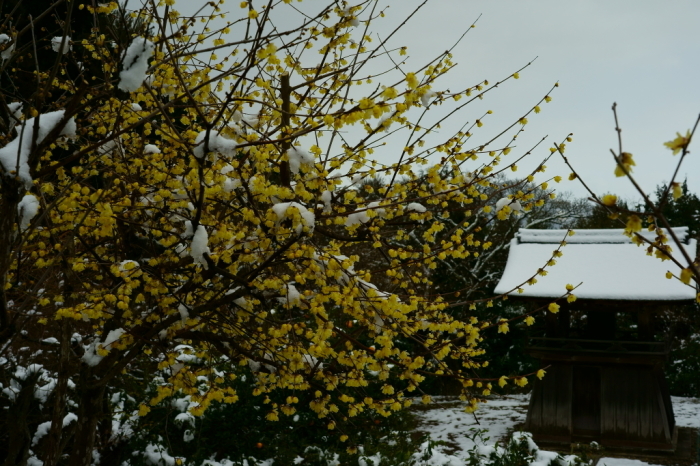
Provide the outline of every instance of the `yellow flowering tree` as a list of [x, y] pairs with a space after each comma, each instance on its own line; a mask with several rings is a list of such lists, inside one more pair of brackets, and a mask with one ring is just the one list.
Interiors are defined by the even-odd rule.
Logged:
[[[382, 15], [375, 2], [333, 3], [303, 17], [295, 28], [282, 31], [275, 26], [274, 16], [292, 11], [291, 1], [242, 2], [225, 26], [213, 28], [223, 2], [213, 2], [191, 17], [181, 16], [169, 0], [130, 11], [108, 4], [70, 2], [54, 38], [31, 36], [32, 27], [4, 30], [2, 77], [30, 65], [35, 50], [54, 54], [51, 68], [35, 68], [32, 93], [9, 92], [2, 103], [5, 126], [0, 152], [0, 276], [3, 282], [0, 313], [3, 364], [15, 371], [9, 401], [19, 400], [45, 378], [49, 427], [30, 446], [19, 428], [12, 455], [35, 456], [49, 466], [57, 463], [70, 437], [71, 465], [90, 464], [100, 424], [107, 416], [109, 388], [131, 371], [155, 361], [169, 375], [158, 383], [157, 393], [137, 409], [141, 416], [176, 392], [190, 397], [189, 414], [200, 415], [213, 403], [235, 403], [239, 394], [225, 382], [237, 375], [218, 371], [214, 362], [223, 358], [253, 371], [254, 394], [270, 401], [265, 416], [272, 421], [310, 407], [330, 428], [366, 410], [386, 415], [406, 407], [426, 376], [447, 376], [459, 381], [472, 410], [492, 385], [472, 372], [486, 361], [479, 346], [484, 327], [507, 331], [507, 323], [455, 317], [447, 307], [456, 290], [434, 290], [430, 272], [446, 259], [468, 261], [489, 248], [470, 232], [470, 218], [491, 209], [486, 200], [504, 197], [493, 222], [539, 206], [550, 194], [545, 183], [526, 190], [512, 189], [505, 198], [497, 175], [532, 150], [507, 158], [520, 131], [551, 97], [546, 94], [493, 140], [479, 137], [490, 110], [447, 138], [435, 130], [518, 73], [453, 91], [440, 90], [440, 78], [456, 65], [449, 51], [412, 70], [399, 63], [388, 70], [369, 68], [380, 54], [398, 58], [406, 52], [372, 36], [368, 26]], [[405, 138], [391, 158], [377, 157], [385, 139]], [[81, 15], [93, 22], [82, 38], [74, 33], [72, 19]], [[299, 392], [314, 394], [309, 406], [298, 408]], [[365, 180], [381, 176], [387, 181], [375, 189]], [[271, 393], [287, 393], [286, 402], [270, 402]], [[74, 399], [75, 419], [67, 417], [67, 399]], [[382, 397], [366, 396], [369, 386], [381, 389]], [[201, 379], [208, 380], [207, 390], [197, 388]], [[410, 350], [396, 344], [410, 340]]]

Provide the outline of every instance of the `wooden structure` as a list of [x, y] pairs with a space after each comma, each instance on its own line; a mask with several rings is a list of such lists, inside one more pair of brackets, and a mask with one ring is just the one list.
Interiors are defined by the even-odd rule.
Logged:
[[[546, 377], [534, 384], [525, 427], [539, 443], [600, 442], [604, 447], [669, 451], [674, 449], [677, 435], [672, 406], [663, 370], [668, 351], [665, 343], [654, 341], [652, 319], [654, 314], [679, 303], [692, 302], [696, 295], [696, 289], [665, 278], [667, 270], [679, 275], [674, 264], [651, 257], [622, 234], [622, 230], [577, 230], [575, 236], [567, 238], [564, 230], [521, 230], [511, 243], [507, 266], [495, 292], [499, 294], [511, 292], [519, 287], [549, 260], [561, 241], [566, 239], [567, 245], [561, 249], [563, 256], [532, 286], [522, 285], [522, 293], [512, 295], [543, 305], [566, 294], [566, 284], [580, 285], [574, 292], [578, 298], [575, 302], [562, 304], [559, 314], [547, 313], [545, 337], [531, 338], [527, 352], [541, 361], [542, 367], [548, 366]], [[684, 247], [692, 258], [696, 256], [696, 241], [687, 238], [687, 228], [673, 229], [685, 242]], [[627, 322], [627, 330], [622, 328], [621, 322]]]

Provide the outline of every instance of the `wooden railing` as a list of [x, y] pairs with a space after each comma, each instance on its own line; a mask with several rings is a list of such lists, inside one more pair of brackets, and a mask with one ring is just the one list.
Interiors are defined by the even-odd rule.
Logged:
[[657, 363], [666, 359], [669, 352], [667, 344], [663, 342], [643, 341], [597, 340], [562, 338], [534, 337], [529, 339], [526, 349], [531, 355], [540, 359], [609, 362], [622, 362], [626, 361], [638, 364]]

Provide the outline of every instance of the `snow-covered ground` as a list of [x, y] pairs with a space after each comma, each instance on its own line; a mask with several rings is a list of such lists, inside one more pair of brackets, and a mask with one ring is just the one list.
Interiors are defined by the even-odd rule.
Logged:
[[658, 466], [656, 465], [651, 465], [648, 463], [638, 460], [622, 458], [618, 458], [604, 457], [599, 460], [598, 465], [601, 466]]
[[[505, 396], [492, 396], [487, 403], [481, 404], [475, 415], [464, 412], [465, 403], [451, 397], [435, 397], [430, 408], [417, 407], [415, 413], [419, 421], [417, 431], [428, 434], [433, 441], [441, 441], [447, 443], [434, 448], [439, 451], [441, 458], [450, 458], [452, 463], [434, 463], [437, 464], [462, 464], [463, 452], [470, 450], [477, 444], [481, 445], [486, 437], [490, 438], [484, 442], [490, 444], [507, 439], [514, 430], [515, 426], [524, 423], [526, 417], [529, 395], [509, 395]], [[671, 397], [677, 426], [700, 428], [700, 398]], [[649, 464], [638, 460], [606, 457], [599, 460], [598, 465], [615, 466], [649, 466]], [[488, 429], [487, 433], [483, 434], [484, 440], [474, 438], [475, 429]]]
[[490, 444], [503, 439], [513, 430], [514, 426], [523, 423], [526, 417], [529, 395], [510, 395], [506, 396], [492, 396], [488, 403], [481, 404], [476, 412], [472, 414], [464, 412], [465, 403], [450, 397], [433, 397], [435, 407], [415, 411], [420, 423], [418, 431], [428, 434], [433, 441], [443, 441], [454, 447], [455, 451], [466, 451], [472, 448], [475, 444], [474, 440], [469, 437], [474, 434], [472, 429], [488, 429], [486, 436], [490, 438]]
[[700, 398], [672, 397], [672, 402], [676, 423], [680, 427], [689, 427], [700, 428]]

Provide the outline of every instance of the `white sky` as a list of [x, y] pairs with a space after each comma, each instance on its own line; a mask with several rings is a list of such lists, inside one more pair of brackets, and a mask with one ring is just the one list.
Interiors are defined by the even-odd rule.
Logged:
[[[518, 148], [526, 148], [546, 134], [550, 142], [530, 159], [533, 164], [547, 154], [552, 141], [560, 141], [571, 131], [575, 140], [568, 146], [566, 154], [587, 183], [599, 193], [612, 192], [629, 199], [638, 198], [629, 182], [613, 175], [614, 165], [609, 148], [618, 148], [611, 105], [617, 101], [625, 151], [633, 153], [637, 164], [633, 173], [642, 186], [649, 191], [670, 178], [677, 159], [662, 144], [690, 128], [700, 112], [700, 27], [700, 0], [615, 0], [540, 0], [534, 1], [512, 0], [485, 1], [451, 0], [432, 0], [391, 40], [391, 46], [408, 46], [407, 71], [421, 66], [431, 58], [448, 48], [481, 13], [478, 23], [454, 51], [454, 61], [459, 64], [442, 83], [445, 89], [458, 90], [487, 78], [491, 83], [504, 78], [536, 57], [532, 66], [520, 73], [521, 79], [509, 81], [460, 116], [460, 122], [479, 118], [487, 108], [494, 111], [481, 129], [484, 139], [518, 118], [541, 98], [557, 80], [561, 86], [552, 93], [553, 102], [542, 106], [542, 113], [530, 116], [525, 135], [518, 139]], [[383, 38], [421, 1], [415, 0], [381, 0], [387, 15], [373, 23], [371, 30]], [[700, 192], [700, 161], [697, 154], [690, 154], [681, 170], [680, 179], [687, 178], [691, 191]], [[570, 171], [558, 160], [551, 160], [547, 176], [562, 175], [565, 179]], [[578, 182], [563, 182], [558, 188], [582, 196], [587, 195]], [[180, 0], [177, 6], [183, 14], [202, 5], [202, 1]], [[287, 10], [284, 16], [275, 16], [278, 26], [293, 25], [296, 17]], [[241, 14], [238, 1], [232, 0], [225, 5], [233, 14], [229, 20]], [[325, 0], [307, 0], [300, 5], [313, 10], [326, 4]], [[264, 2], [253, 0], [255, 7]], [[396, 152], [403, 146], [397, 143]]]
[[[518, 112], [526, 108], [556, 81], [561, 82], [550, 103], [543, 107], [543, 112], [531, 118], [527, 129], [533, 139], [548, 134], [558, 140], [569, 132], [574, 132], [574, 141], [565, 152], [589, 185], [597, 191], [611, 191], [633, 199], [637, 197], [628, 181], [613, 175], [614, 165], [609, 149], [618, 147], [611, 105], [616, 101], [623, 134], [623, 149], [634, 154], [637, 165], [634, 174], [645, 189], [653, 190], [657, 184], [670, 179], [676, 158], [662, 144], [675, 136], [675, 132], [691, 128], [700, 112], [700, 1], [590, 0], [581, 1], [541, 0], [533, 1], [511, 0], [486, 1], [438, 0], [428, 5], [420, 20], [411, 24], [396, 42], [405, 42], [412, 54], [427, 54], [452, 41], [468, 23], [481, 14], [481, 18], [454, 55], [465, 75], [496, 79], [538, 56], [533, 65], [490, 100], [495, 113]], [[685, 161], [681, 179], [687, 176], [690, 190], [700, 193], [700, 148]], [[412, 0], [393, 1], [387, 17], [420, 2]], [[581, 196], [586, 194], [578, 183], [566, 183], [561, 187]], [[551, 163], [552, 173], [568, 175], [569, 171], [560, 163]]]

